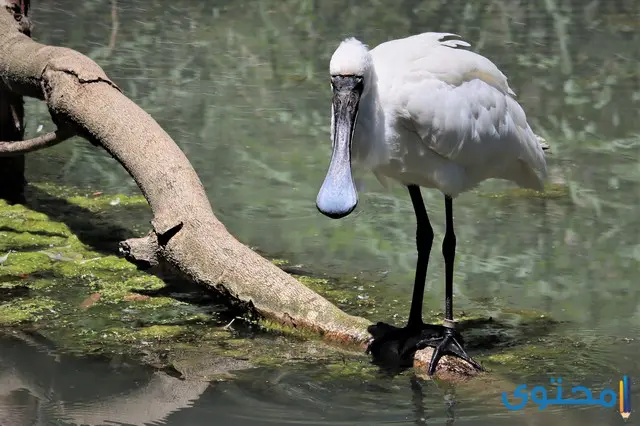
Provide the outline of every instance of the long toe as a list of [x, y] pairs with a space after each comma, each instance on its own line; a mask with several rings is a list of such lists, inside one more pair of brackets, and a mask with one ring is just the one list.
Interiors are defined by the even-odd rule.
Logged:
[[439, 362], [444, 355], [450, 355], [462, 359], [479, 371], [484, 371], [481, 365], [471, 358], [465, 351], [461, 342], [461, 338], [455, 330], [447, 329], [438, 343], [432, 338], [426, 339], [420, 342], [419, 346], [423, 348], [429, 346], [434, 348], [428, 371], [428, 375], [433, 375]]

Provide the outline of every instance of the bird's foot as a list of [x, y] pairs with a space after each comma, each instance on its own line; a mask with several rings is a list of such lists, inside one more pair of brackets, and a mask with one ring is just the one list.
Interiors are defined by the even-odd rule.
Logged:
[[469, 356], [464, 349], [462, 336], [453, 328], [439, 325], [425, 324], [411, 325], [401, 328], [380, 322], [368, 328], [369, 333], [374, 337], [367, 350], [373, 357], [375, 363], [388, 368], [406, 368], [413, 365], [413, 356], [416, 351], [428, 347], [434, 348], [427, 375], [433, 375], [437, 365], [443, 355], [451, 355], [463, 359], [479, 371], [483, 371], [482, 367]]
[[483, 371], [483, 367], [470, 357], [463, 348], [463, 341], [462, 337], [453, 327], [442, 326], [442, 335], [434, 337], [427, 336], [418, 342], [416, 349], [423, 349], [427, 347], [433, 347], [434, 351], [431, 358], [428, 371], [428, 375], [432, 375], [435, 371], [437, 364], [443, 355], [451, 355], [459, 358], [465, 361], [479, 371]]

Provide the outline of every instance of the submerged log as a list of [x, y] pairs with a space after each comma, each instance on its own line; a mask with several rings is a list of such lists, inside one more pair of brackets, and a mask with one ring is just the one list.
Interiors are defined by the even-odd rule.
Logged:
[[[231, 304], [287, 326], [316, 332], [327, 339], [364, 348], [370, 337], [367, 331], [369, 320], [348, 314], [234, 238], [215, 216], [198, 176], [183, 152], [153, 118], [128, 98], [94, 61], [71, 49], [45, 45], [35, 42], [22, 31], [14, 1], [0, 0], [0, 81], [12, 94], [36, 98], [44, 101], [58, 130], [53, 134], [24, 143], [22, 150], [0, 143], [0, 155], [18, 155], [58, 143], [72, 135], [77, 135], [104, 149], [124, 167], [133, 178], [153, 211], [152, 229], [146, 237], [122, 241], [121, 253], [130, 261], [143, 268], [167, 268], [196, 283], [213, 289]], [[476, 373], [473, 368], [457, 358], [444, 357], [435, 373], [468, 378]], [[431, 350], [427, 349], [416, 354], [417, 366], [424, 366], [430, 358]]]

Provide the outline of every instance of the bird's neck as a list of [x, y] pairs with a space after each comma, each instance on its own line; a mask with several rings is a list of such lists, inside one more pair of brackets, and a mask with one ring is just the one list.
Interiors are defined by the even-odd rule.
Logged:
[[357, 125], [354, 132], [354, 136], [352, 144], [352, 159], [355, 165], [360, 168], [373, 169], [378, 165], [383, 163], [387, 155], [385, 139], [384, 113], [380, 103], [377, 82], [377, 78], [374, 73], [371, 79], [371, 86], [367, 92], [363, 95], [360, 101]]

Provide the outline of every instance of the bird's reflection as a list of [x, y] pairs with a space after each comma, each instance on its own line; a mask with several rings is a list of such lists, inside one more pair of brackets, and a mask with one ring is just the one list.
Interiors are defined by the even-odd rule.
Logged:
[[[412, 392], [412, 402], [413, 402], [415, 418], [414, 423], [418, 426], [426, 426], [428, 423], [427, 419], [428, 419], [425, 407], [425, 398], [423, 390], [423, 382], [415, 375], [410, 376], [410, 385]], [[444, 400], [447, 419], [445, 424], [449, 426], [453, 425], [455, 421], [454, 408], [456, 402], [455, 389], [451, 386], [447, 386], [444, 390], [443, 398]]]
[[419, 380], [415, 375], [410, 378], [410, 384], [412, 392], [412, 399], [414, 407], [415, 421], [416, 426], [422, 426], [427, 425], [424, 403], [424, 396], [422, 388], [422, 385]]

